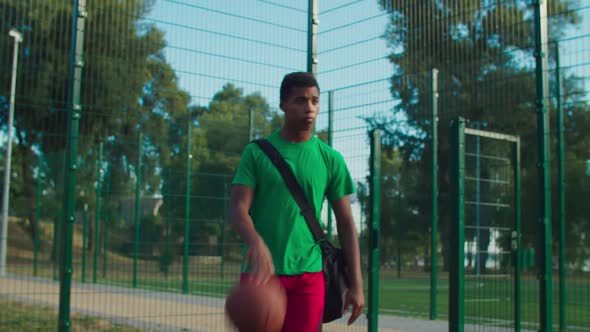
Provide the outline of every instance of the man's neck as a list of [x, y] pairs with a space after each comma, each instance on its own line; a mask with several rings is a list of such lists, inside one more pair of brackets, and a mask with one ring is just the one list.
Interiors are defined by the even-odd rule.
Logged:
[[305, 142], [311, 139], [312, 137], [312, 132], [310, 131], [297, 131], [291, 130], [285, 127], [282, 127], [280, 131], [280, 135], [282, 139], [288, 142], [293, 143], [298, 143]]

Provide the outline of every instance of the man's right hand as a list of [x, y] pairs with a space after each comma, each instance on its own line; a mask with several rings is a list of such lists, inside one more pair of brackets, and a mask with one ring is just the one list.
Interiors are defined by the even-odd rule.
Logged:
[[274, 266], [271, 253], [262, 238], [258, 238], [250, 244], [246, 255], [245, 262], [246, 267], [250, 266], [250, 270], [249, 273], [251, 277], [251, 281], [256, 285], [265, 284], [274, 274]]

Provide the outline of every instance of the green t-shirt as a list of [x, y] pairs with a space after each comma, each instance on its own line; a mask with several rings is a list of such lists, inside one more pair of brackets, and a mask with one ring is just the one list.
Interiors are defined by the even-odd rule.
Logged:
[[[322, 261], [320, 248], [316, 243], [296, 202], [292, 196], [275, 166], [257, 144], [251, 143], [246, 146], [243, 152], [232, 184], [244, 185], [254, 189], [254, 196], [250, 212], [255, 228], [267, 245], [272, 255], [276, 275], [296, 275], [308, 272], [318, 272], [322, 270]], [[355, 187], [349, 171], [341, 154], [314, 136], [306, 142], [292, 143], [282, 140], [278, 130], [267, 138], [280, 153], [292, 169], [306, 196], [315, 209], [319, 221], [325, 196], [331, 202], [355, 192]]]

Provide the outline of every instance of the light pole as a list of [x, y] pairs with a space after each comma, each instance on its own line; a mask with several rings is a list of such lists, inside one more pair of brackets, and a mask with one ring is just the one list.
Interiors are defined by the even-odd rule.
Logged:
[[2, 201], [2, 215], [0, 231], [0, 276], [5, 276], [6, 274], [7, 238], [8, 239], [7, 233], [8, 219], [9, 197], [10, 180], [11, 152], [14, 112], [16, 79], [17, 73], [18, 53], [19, 43], [23, 41], [22, 34], [13, 28], [9, 32], [9, 36], [14, 38], [13, 64], [12, 71], [11, 88], [9, 112], [8, 127], [8, 138], [5, 163], [4, 182]]

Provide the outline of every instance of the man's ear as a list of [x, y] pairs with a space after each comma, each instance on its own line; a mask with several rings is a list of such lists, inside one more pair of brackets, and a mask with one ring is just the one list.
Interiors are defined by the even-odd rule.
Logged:
[[279, 106], [281, 110], [281, 111], [285, 112], [284, 107], [284, 102], [281, 100], [279, 104]]

